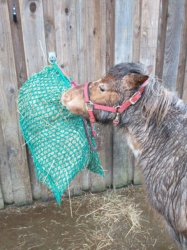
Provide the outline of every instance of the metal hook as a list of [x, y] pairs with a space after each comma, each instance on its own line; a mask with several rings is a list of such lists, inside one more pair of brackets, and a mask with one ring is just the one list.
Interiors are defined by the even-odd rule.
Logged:
[[16, 24], [18, 22], [17, 17], [16, 7], [14, 3], [12, 10], [13, 20]]
[[57, 62], [56, 53], [54, 52], [49, 52], [48, 55], [48, 60], [50, 64], [53, 64]]

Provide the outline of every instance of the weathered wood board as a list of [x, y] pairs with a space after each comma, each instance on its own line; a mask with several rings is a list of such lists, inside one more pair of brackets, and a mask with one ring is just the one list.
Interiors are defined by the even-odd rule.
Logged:
[[[1, 18], [0, 29], [0, 152], [0, 208], [4, 208], [4, 204], [24, 204], [32, 202], [32, 199], [48, 199], [52, 197], [48, 189], [38, 182], [35, 173], [32, 158], [28, 152], [19, 130], [19, 116], [16, 105], [18, 90], [26, 79], [33, 74], [40, 71], [48, 62], [48, 52], [56, 52], [58, 62], [67, 74], [73, 77], [73, 79], [81, 84], [98, 79], [113, 65], [122, 62], [141, 62], [147, 66], [152, 65], [153, 69], [152, 73], [163, 79], [169, 89], [175, 90], [187, 103], [187, 1], [183, 0], [97, 0], [93, 1], [83, 0], [13, 0], [0, 1], [0, 14]], [[138, 170], [134, 168], [135, 164], [135, 159], [127, 145], [124, 135], [111, 126], [99, 126], [98, 128], [101, 145], [100, 154], [105, 173], [104, 179], [93, 174], [86, 170], [81, 173], [73, 182], [70, 188], [71, 195], [81, 194], [83, 190], [102, 191], [111, 186], [116, 188], [131, 184], [141, 184], [142, 180]], [[12, 7], [16, 7], [17, 22], [12, 21]]]
[[[43, 6], [42, 1], [25, 1], [19, 0], [22, 23], [23, 40], [25, 55], [27, 73], [28, 77], [40, 71], [47, 63], [47, 57], [45, 37], [44, 26], [43, 10]], [[32, 185], [33, 197], [37, 200], [40, 196], [44, 200], [48, 200], [48, 192], [47, 188], [43, 185], [38, 183], [31, 159], [28, 161], [31, 163], [30, 166], [31, 181]]]
[[[14, 202], [13, 192], [12, 188], [11, 172], [10, 167], [8, 162], [8, 158], [6, 145], [3, 131], [2, 127], [1, 116], [0, 119], [0, 153], [1, 151], [0, 158], [0, 177], [1, 189], [3, 193], [3, 198], [5, 203], [10, 204]], [[0, 104], [0, 111], [1, 109], [2, 108]], [[1, 93], [0, 96], [1, 98]], [[0, 113], [1, 115], [1, 110]], [[1, 101], [0, 103], [1, 105]]]
[[0, 185], [0, 209], [3, 209], [4, 207], [4, 201], [2, 192], [1, 187]]
[[16, 204], [24, 204], [32, 202], [32, 197], [28, 167], [25, 148], [22, 146], [23, 142], [20, 132], [18, 123], [19, 117], [17, 110], [17, 104], [16, 104], [18, 89], [16, 70], [14, 56], [14, 52], [12, 44], [12, 40], [10, 24], [8, 8], [8, 5], [6, 1], [0, 1], [0, 15], [2, 19], [0, 26], [0, 30], [2, 35], [0, 37], [0, 47], [1, 45], [0, 54], [0, 90], [1, 96], [0, 101], [1, 119], [1, 123], [5, 147], [4, 152], [7, 153], [7, 161], [10, 169], [12, 184], [13, 197]]
[[[131, 62], [133, 58], [133, 29], [134, 11], [134, 7], [135, 1], [128, 1], [122, 0], [124, 1], [117, 0], [115, 7], [115, 64], [126, 62]], [[133, 173], [129, 159], [129, 151], [125, 137], [124, 133], [118, 130], [118, 128], [114, 128], [113, 143], [113, 186], [116, 188], [121, 187], [127, 185], [132, 182], [132, 173]]]
[[166, 84], [166, 85], [170, 90], [175, 91], [176, 89], [177, 74], [178, 70], [179, 62], [180, 49], [182, 36], [182, 25], [185, 21], [184, 18], [184, 14], [185, 8], [184, 6], [185, 0], [174, 0], [168, 2], [168, 10], [167, 29], [164, 56], [163, 75], [163, 79]]

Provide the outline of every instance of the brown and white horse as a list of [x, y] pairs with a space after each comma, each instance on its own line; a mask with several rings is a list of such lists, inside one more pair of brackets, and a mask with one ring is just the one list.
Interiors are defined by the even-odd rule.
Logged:
[[115, 123], [123, 132], [126, 136], [129, 145], [132, 149], [139, 165], [142, 169], [149, 198], [151, 204], [164, 219], [172, 236], [179, 245], [181, 249], [187, 249], [187, 106], [174, 94], [170, 92], [162, 86], [156, 77], [148, 77], [142, 65], [133, 63], [124, 63], [115, 66], [100, 80], [81, 86], [72, 89], [62, 96], [62, 102], [71, 112], [84, 117], [92, 122], [107, 123]]

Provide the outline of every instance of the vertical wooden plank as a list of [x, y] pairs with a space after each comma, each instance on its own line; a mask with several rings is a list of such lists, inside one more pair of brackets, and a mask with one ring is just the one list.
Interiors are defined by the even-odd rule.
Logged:
[[[142, 0], [141, 3], [141, 14], [140, 35], [140, 48], [139, 55], [141, 64], [142, 63], [146, 65], [144, 66], [149, 66], [149, 65], [153, 66], [153, 73], [155, 72], [156, 62], [157, 40], [158, 34], [159, 12], [160, 4], [160, 0], [153, 1], [149, 0]], [[141, 184], [142, 182], [142, 176], [140, 170], [137, 168], [135, 168], [134, 171], [133, 183], [136, 184]], [[134, 161], [135, 163], [135, 158]]]
[[[134, 10], [135, 2], [130, 0], [116, 0], [115, 15], [115, 64], [123, 62], [131, 62], [133, 57], [133, 30]], [[129, 150], [123, 133], [116, 128], [114, 128], [113, 145], [113, 186], [116, 188], [124, 186], [132, 182], [132, 165], [130, 161], [129, 154], [128, 155]]]
[[[142, 0], [135, 0], [134, 4], [133, 23], [133, 52], [132, 59], [133, 57], [133, 62], [140, 62], [140, 54], [141, 28], [142, 9]], [[130, 149], [128, 149], [129, 153], [128, 152], [129, 159], [128, 164], [130, 169], [131, 167], [132, 171], [132, 183], [138, 185], [136, 184], [140, 184], [142, 181], [140, 177], [140, 171], [136, 163], [135, 157]]]
[[126, 186], [129, 182], [129, 175], [128, 171], [129, 165], [129, 160], [128, 151], [129, 151], [126, 140], [121, 130], [117, 131], [116, 127], [114, 130], [113, 143], [113, 186], [114, 188], [118, 188]]
[[[99, 78], [105, 73], [106, 69], [106, 4], [105, 0], [101, 1], [98, 0], [94, 1], [89, 1], [88, 6], [87, 12], [88, 10], [89, 23], [87, 32], [88, 38], [88, 49], [91, 59], [88, 63], [88, 77], [91, 81]], [[99, 135], [99, 139], [102, 143], [101, 148], [99, 152], [102, 163], [104, 170], [106, 170], [106, 151], [105, 142], [108, 135], [108, 131], [106, 127], [105, 129], [100, 125], [98, 125]], [[90, 173], [91, 185], [91, 192], [97, 192], [105, 190], [106, 186], [105, 185], [105, 179], [95, 174]]]
[[[16, 70], [17, 74], [18, 88], [20, 88], [23, 83], [27, 80], [27, 74], [26, 70], [25, 57], [23, 45], [22, 29], [21, 24], [20, 10], [18, 0], [13, 0], [15, 1], [9, 0], [8, 1], [9, 15], [11, 30], [12, 40], [14, 53], [15, 63]], [[13, 22], [13, 18], [12, 15], [13, 7], [17, 8], [16, 9], [17, 19], [17, 23]]]
[[133, 57], [132, 55], [133, 60], [131, 61], [135, 62], [139, 62], [140, 58], [140, 46], [141, 24], [141, 4], [142, 0], [136, 0], [134, 3], [133, 21]]
[[[11, 29], [12, 41], [14, 53], [16, 71], [17, 75], [18, 87], [19, 89], [22, 85], [27, 79], [27, 74], [25, 58], [23, 43], [21, 19], [20, 13], [20, 9], [18, 0], [13, 1], [9, 0], [8, 0], [9, 16]], [[27, 153], [27, 159], [29, 167], [30, 172], [31, 182], [32, 192], [34, 195], [34, 198], [36, 198], [35, 193], [37, 193], [38, 187], [40, 191], [40, 185], [38, 184], [33, 186], [32, 179], [33, 181], [33, 174], [35, 177], [34, 170], [34, 166], [32, 162], [32, 158], [29, 152], [27, 146], [25, 149]], [[18, 23], [13, 22], [13, 18], [12, 13], [13, 11], [13, 7], [16, 8], [17, 22]], [[36, 188], [36, 192], [35, 191]]]
[[[76, 1], [76, 14], [77, 30], [76, 28], [77, 34], [77, 50], [78, 76], [78, 80], [79, 84], [83, 84], [89, 80], [88, 76], [87, 67], [88, 52], [87, 49], [88, 36], [87, 35], [88, 25], [89, 21], [87, 13], [87, 8], [86, 1], [84, 0], [80, 0]], [[82, 190], [86, 191], [89, 190], [90, 186], [90, 174], [88, 170], [84, 170], [79, 177], [79, 181], [81, 182], [81, 186]]]
[[158, 30], [157, 48], [156, 59], [156, 64], [155, 73], [161, 80], [163, 73], [164, 55], [165, 47], [166, 33], [167, 33], [166, 29], [167, 29], [168, 8], [168, 0], [161, 0], [160, 3], [159, 17]]
[[[75, 1], [75, 22], [76, 24], [74, 32], [76, 32], [76, 36], [75, 41], [77, 46], [73, 48], [76, 49], [77, 59], [76, 64], [77, 62], [77, 66], [76, 68], [77, 72], [76, 78], [80, 84], [82, 84], [88, 81], [87, 67], [87, 63], [86, 63], [88, 55], [88, 53], [86, 45], [88, 40], [87, 33], [87, 21], [88, 23], [86, 12], [86, 1], [84, 0], [77, 0], [79, 1]], [[90, 174], [88, 170], [86, 169], [80, 174], [74, 182], [74, 194], [81, 194], [83, 189], [85, 191], [89, 190], [90, 186]], [[72, 64], [71, 66], [72, 70], [74, 67]]]
[[[56, 52], [56, 45], [55, 28], [54, 11], [54, 5], [53, 1], [49, 0], [43, 0], [43, 7], [44, 23], [44, 27], [46, 46], [46, 53], [47, 57], [49, 56], [49, 52]], [[51, 193], [49, 189], [48, 191], [48, 197], [51, 198], [53, 197], [52, 191]], [[44, 191], [45, 193], [45, 190]]]
[[0, 182], [0, 209], [3, 209], [4, 207], [4, 202], [2, 193], [1, 184]]
[[[29, 77], [30, 76], [35, 73], [39, 72], [43, 67], [47, 65], [47, 57], [45, 39], [44, 27], [43, 10], [42, 0], [37, 1], [35, 0], [32, 1], [26, 0], [27, 1], [19, 0], [20, 10], [22, 22], [23, 39], [26, 62], [27, 73]], [[30, 168], [32, 188], [34, 198], [37, 199], [41, 197], [44, 200], [48, 199], [48, 191], [45, 186], [41, 184], [41, 191], [40, 188], [40, 184], [38, 183], [31, 159], [30, 160]]]
[[76, 81], [78, 80], [78, 76], [77, 55], [77, 48], [76, 29], [77, 25], [76, 20], [76, 12], [75, 14], [76, 6], [76, 1], [74, 0], [63, 0], [61, 1], [56, 1], [54, 5], [55, 17], [56, 40], [56, 48], [58, 60], [60, 64], [63, 64], [64, 70]]
[[[78, 68], [79, 52], [79, 43], [80, 42], [79, 32], [81, 32], [79, 13], [81, 18], [82, 18], [81, 14], [83, 6], [82, 5], [82, 1], [69, 0], [59, 1], [55, 2], [54, 8], [56, 14], [55, 17], [56, 39], [56, 46], [57, 56], [59, 63], [63, 65], [65, 72], [69, 75], [77, 82], [79, 78]], [[71, 194], [77, 195], [81, 194], [82, 190], [82, 182], [83, 174], [78, 176], [72, 183], [70, 188]], [[80, 7], [79, 5], [80, 2]]]
[[[184, 75], [184, 80], [182, 90], [182, 98], [186, 104], [187, 102], [187, 56], [186, 58], [185, 66]], [[186, 14], [186, 5], [185, 7], [185, 16]], [[185, 21], [185, 25], [186, 27], [187, 25]], [[186, 29], [187, 27], [184, 28]]]
[[43, 12], [43, 8], [42, 1], [40, 0], [35, 0], [31, 1], [27, 0], [19, 0], [20, 8], [22, 23], [23, 38], [25, 54], [26, 61], [26, 65], [28, 76], [30, 76], [42, 69], [47, 63], [46, 47], [45, 40], [44, 25]]
[[[182, 89], [182, 98], [186, 104], [187, 102], [187, 58], [186, 56], [186, 60], [184, 64], [185, 65], [184, 74], [183, 72], [184, 76], [184, 79]], [[183, 47], [182, 45], [181, 49], [184, 48], [186, 35], [185, 35], [187, 28], [187, 23], [185, 22], [184, 21], [183, 35], [184, 33], [183, 40], [184, 38], [183, 43]], [[185, 0], [185, 19], [183, 20], [186, 20], [187, 16], [187, 3]], [[186, 50], [187, 51], [185, 46], [184, 52], [184, 54]], [[178, 82], [180, 78], [178, 75]], [[182, 51], [181, 52], [182, 54]], [[180, 74], [180, 71], [179, 72]]]
[[167, 87], [174, 91], [176, 88], [177, 73], [178, 71], [179, 59], [181, 40], [182, 29], [182, 25], [184, 22], [184, 6], [185, 0], [171, 0], [173, 1], [169, 1], [168, 10], [167, 32], [166, 36], [165, 47], [164, 60], [163, 79]]
[[[10, 167], [8, 161], [8, 157], [6, 145], [2, 127], [1, 115], [0, 116], [0, 179], [1, 187], [5, 203], [9, 204], [13, 203], [14, 199], [13, 198], [12, 186], [11, 175]], [[0, 109], [0, 114], [1, 114], [1, 110]], [[1, 93], [0, 96], [1, 98]], [[0, 107], [1, 109], [1, 105]]]
[[134, 0], [116, 0], [116, 12], [115, 16], [116, 18], [115, 23], [116, 21], [115, 28], [115, 63], [128, 62], [132, 61], [133, 38], [133, 20], [134, 4]]
[[186, 75], [184, 77], [183, 90], [182, 98], [186, 104], [187, 102], [187, 60], [186, 58], [185, 69], [184, 75]]
[[187, 1], [185, 1], [184, 6], [184, 16], [182, 25], [181, 40], [180, 48], [179, 59], [178, 70], [177, 74], [177, 78], [176, 89], [179, 96], [180, 97], [182, 98], [183, 92], [183, 88], [185, 76], [185, 68], [187, 57], [187, 21], [186, 23], [187, 17]]
[[[115, 35], [115, 1], [111, 0], [107, 1], [105, 1], [106, 7], [106, 71], [107, 71], [114, 65], [114, 61]], [[107, 131], [107, 133], [105, 136], [105, 143], [104, 148], [105, 152], [103, 155], [103, 161], [105, 169], [105, 183], [106, 187], [111, 187], [113, 184], [113, 125], [109, 125], [106, 130], [104, 127], [102, 132]]]
[[[9, 12], [9, 17], [11, 21], [11, 30], [15, 60], [16, 70], [17, 74], [18, 86], [19, 87], [26, 81], [28, 77], [27, 74], [25, 58], [25, 54], [23, 45], [22, 26], [22, 22], [20, 14], [20, 10], [19, 1], [17, 0], [13, 1], [9, 0], [8, 2]], [[30, 174], [32, 191], [34, 200], [35, 199], [39, 199], [41, 196], [41, 188], [36, 178], [33, 161], [29, 151], [27, 147], [26, 148], [28, 161]], [[12, 10], [14, 6], [16, 8], [17, 18], [17, 23], [12, 22]]]
[[[67, 30], [66, 19], [66, 15], [69, 15], [69, 5], [65, 5], [67, 1], [62, 0], [64, 1], [56, 1], [54, 2], [55, 22], [55, 26], [56, 48], [57, 56], [59, 64], [63, 65], [63, 67], [67, 74], [69, 71], [69, 62], [68, 47]], [[69, 25], [68, 28], [69, 30]]]
[[[2, 125], [0, 122], [0, 153], [1, 151], [0, 160], [0, 172], [2, 191], [0, 191], [2, 196], [2, 192], [3, 194], [5, 202], [9, 204], [13, 203], [13, 197], [12, 188], [11, 175], [9, 166], [8, 161], [8, 157], [6, 149], [6, 145], [4, 139], [2, 127]], [[10, 3], [10, 1], [7, 2]], [[10, 23], [12, 23], [11, 21]], [[10, 12], [10, 9], [9, 10]]]
[[115, 1], [111, 0], [107, 1], [106, 2], [106, 70], [108, 70], [114, 65], [115, 53], [114, 49], [115, 49], [115, 12]]
[[154, 2], [150, 0], [142, 0], [141, 30], [140, 58], [140, 62], [145, 64], [147, 66], [152, 65], [153, 67], [153, 72], [155, 72], [156, 58], [157, 41], [158, 33], [159, 10], [159, 8], [160, 0], [155, 0]]
[[[90, 61], [90, 74], [91, 80], [99, 79], [103, 75], [106, 73], [106, 1], [104, 0], [103, 1], [95, 0], [93, 7], [94, 12], [93, 15], [93, 19], [92, 24], [94, 25], [90, 27], [90, 40], [91, 38], [90, 44], [92, 45], [92, 49], [93, 54], [91, 54], [92, 60]], [[101, 144], [99, 152], [102, 164], [106, 174], [108, 175], [110, 166], [107, 165], [111, 163], [110, 159], [111, 155], [109, 155], [111, 151], [110, 150], [110, 146], [107, 141], [111, 136], [109, 133], [111, 132], [109, 126], [105, 127], [98, 125], [99, 135], [99, 139], [101, 142]], [[95, 174], [91, 173], [91, 191], [95, 192], [104, 191], [106, 187], [105, 179]], [[106, 147], [108, 147], [108, 152], [106, 151]], [[90, 9], [90, 16], [91, 12], [92, 5]], [[108, 156], [109, 161], [106, 160]], [[95, 69], [91, 72], [93, 68]]]
[[88, 37], [87, 36], [87, 21], [88, 23], [86, 12], [87, 14], [86, 4], [85, 0], [79, 0], [77, 1], [76, 2], [76, 12], [77, 32], [77, 49], [78, 55], [77, 59], [78, 65], [78, 82], [81, 84], [86, 83], [84, 82], [88, 81], [87, 70], [87, 65], [86, 61], [87, 57], [87, 52], [86, 46]]
[[13, 194], [14, 200], [16, 204], [24, 204], [32, 202], [32, 197], [30, 184], [30, 180], [25, 149], [22, 146], [23, 141], [19, 130], [18, 120], [18, 116], [16, 108], [17, 90], [17, 80], [15, 64], [13, 50], [10, 23], [8, 10], [8, 6], [6, 1], [1, 1], [0, 12], [1, 19], [0, 28], [2, 36], [0, 36], [0, 47], [1, 45], [0, 54], [0, 87], [1, 91], [0, 94], [1, 96], [0, 101], [1, 121], [5, 144], [8, 157], [8, 161], [11, 171]]
[[49, 0], [43, 0], [43, 7], [44, 19], [44, 23], [45, 39], [46, 43], [47, 57], [49, 52], [55, 52], [56, 50], [56, 45], [55, 28], [54, 5], [53, 1]]
[[28, 164], [29, 165], [30, 179], [32, 191], [33, 198], [34, 200], [38, 200], [41, 199], [41, 184], [38, 182], [35, 170], [35, 168], [32, 156], [27, 147]]
[[[13, 1], [9, 0], [8, 1], [9, 15], [11, 31], [13, 48], [14, 52], [15, 64], [17, 76], [18, 86], [19, 89], [26, 80], [27, 80], [27, 76], [26, 67], [24, 50], [23, 45], [22, 28], [21, 24], [21, 20], [19, 4], [18, 0]], [[13, 7], [16, 8], [17, 22], [18, 23], [13, 22], [13, 18], [12, 14], [13, 10]], [[27, 160], [29, 165], [29, 169], [30, 169], [29, 158], [31, 157], [29, 153], [27, 148], [26, 147], [27, 157], [28, 158]]]

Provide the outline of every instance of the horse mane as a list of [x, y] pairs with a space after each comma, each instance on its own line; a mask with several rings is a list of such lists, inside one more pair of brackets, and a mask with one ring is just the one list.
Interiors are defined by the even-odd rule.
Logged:
[[141, 104], [142, 109], [141, 107], [142, 114], [146, 120], [146, 125], [147, 125], [152, 121], [156, 122], [157, 126], [158, 125], [163, 121], [167, 114], [169, 109], [171, 106], [173, 99], [173, 93], [172, 93], [165, 88], [160, 80], [156, 77], [150, 76], [149, 81], [149, 83], [143, 96]]

